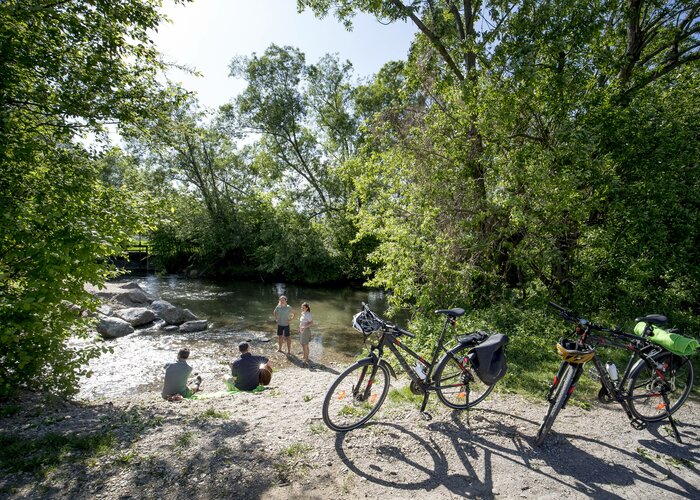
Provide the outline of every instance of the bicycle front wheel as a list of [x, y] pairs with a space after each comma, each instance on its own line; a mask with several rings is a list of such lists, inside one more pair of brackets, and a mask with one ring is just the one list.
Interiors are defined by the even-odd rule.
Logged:
[[435, 380], [435, 389], [440, 400], [447, 406], [454, 409], [462, 410], [470, 408], [478, 404], [486, 398], [495, 386], [486, 384], [478, 378], [467, 356], [471, 346], [462, 346], [453, 351], [448, 352], [441, 361], [436, 371]]
[[390, 375], [386, 366], [382, 363], [376, 365], [369, 361], [362, 361], [354, 364], [338, 376], [329, 389], [324, 399], [322, 412], [325, 424], [331, 429], [337, 432], [346, 432], [362, 426], [377, 412], [383, 403], [388, 393], [390, 385]]
[[549, 432], [558, 414], [564, 405], [575, 375], [575, 369], [572, 365], [568, 365], [557, 385], [547, 413], [539, 429], [536, 439], [536, 445], [540, 446]]
[[653, 362], [657, 364], [657, 367], [651, 367], [641, 359], [631, 373], [628, 388], [630, 407], [634, 414], [642, 420], [649, 422], [660, 421], [668, 416], [663, 396], [664, 392], [668, 398], [670, 406], [668, 413], [672, 414], [680, 408], [687, 398], [692, 388], [694, 379], [694, 367], [687, 357], [675, 355], [667, 351], [662, 351], [652, 357]]

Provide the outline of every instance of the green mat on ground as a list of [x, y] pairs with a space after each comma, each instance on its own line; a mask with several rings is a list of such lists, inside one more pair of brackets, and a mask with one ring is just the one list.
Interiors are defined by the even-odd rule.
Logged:
[[[670, 333], [654, 325], [652, 333], [647, 339], [652, 342], [663, 347], [672, 353], [685, 356], [694, 354], [700, 344], [697, 340], [674, 333]], [[644, 322], [638, 322], [633, 331], [638, 335], [642, 336], [646, 325]]]
[[199, 392], [192, 395], [186, 398], [192, 400], [198, 400], [218, 398], [224, 397], [235, 394], [247, 392], [252, 393], [260, 393], [266, 390], [264, 386], [260, 385], [251, 391], [242, 391], [234, 386], [230, 385], [228, 390], [212, 392]]

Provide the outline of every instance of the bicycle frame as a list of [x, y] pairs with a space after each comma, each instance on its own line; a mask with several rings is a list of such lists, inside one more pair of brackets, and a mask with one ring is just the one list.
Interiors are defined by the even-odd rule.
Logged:
[[[430, 362], [402, 343], [399, 337], [401, 332], [395, 332], [390, 329], [384, 329], [379, 340], [378, 344], [370, 347], [370, 353], [367, 359], [371, 360], [373, 364], [370, 380], [374, 380], [379, 364], [383, 361], [384, 347], [388, 348], [395, 356], [403, 370], [408, 374], [415, 386], [424, 396], [420, 411], [424, 418], [428, 420], [432, 418], [425, 410], [431, 391], [435, 391], [436, 387], [432, 381], [433, 372], [438, 363], [438, 356], [442, 353], [446, 356], [450, 350], [445, 347], [444, 340], [448, 325], [456, 325], [455, 319], [448, 316], [446, 320], [439, 338], [433, 350]], [[401, 352], [402, 350], [412, 358], [419, 361], [425, 368], [425, 378], [423, 380]], [[386, 363], [394, 376], [393, 369]]]
[[[606, 368], [602, 363], [595, 352], [591, 360], [595, 367], [602, 385], [609, 396], [615, 401], [622, 406], [633, 428], [640, 430], [646, 428], [647, 422], [637, 417], [631, 409], [629, 403], [633, 398], [627, 391], [628, 384], [633, 370], [640, 359], [659, 374], [663, 378], [662, 374], [658, 372], [658, 367], [652, 358], [656, 354], [663, 351], [663, 349], [647, 342], [637, 336], [625, 333], [620, 331], [597, 327], [601, 331], [608, 333], [611, 337], [605, 337], [591, 333], [594, 325], [586, 323], [583, 328], [577, 324], [576, 331], [579, 336], [578, 343], [590, 345], [595, 349], [599, 347], [608, 347], [624, 349], [632, 352], [624, 371], [617, 381], [612, 380]], [[574, 364], [564, 361], [561, 365], [547, 396], [547, 400], [551, 400], [552, 396], [568, 364], [573, 365], [575, 372], [563, 405], [565, 407], [574, 391], [582, 373], [584, 364]], [[667, 417], [679, 442], [681, 441], [675, 422], [669, 412]], [[671, 407], [665, 392], [661, 391], [659, 395], [663, 397], [667, 410]]]
[[[445, 322], [440, 336], [434, 348], [430, 361], [428, 361], [404, 344], [401, 340], [398, 335], [389, 330], [383, 331], [381, 336], [377, 345], [370, 348], [370, 357], [376, 365], [383, 359], [384, 353], [384, 347], [387, 347], [394, 355], [403, 369], [409, 376], [411, 380], [417, 383], [422, 392], [425, 392], [436, 389], [431, 383], [434, 368], [437, 366], [438, 357], [441, 352], [448, 353], [449, 351], [444, 344], [444, 337], [447, 330], [447, 326], [456, 323], [448, 317]], [[419, 361], [426, 368], [425, 373], [425, 379], [423, 380], [402, 354], [400, 350], [402, 350], [412, 358]], [[374, 351], [378, 351], [378, 355], [374, 354]]]

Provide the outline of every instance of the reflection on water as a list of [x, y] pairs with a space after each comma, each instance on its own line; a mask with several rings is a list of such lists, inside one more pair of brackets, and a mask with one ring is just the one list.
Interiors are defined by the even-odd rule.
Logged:
[[250, 340], [254, 351], [271, 357], [278, 347], [273, 313], [279, 295], [285, 294], [297, 317], [292, 323], [293, 353], [300, 349], [297, 341], [299, 309], [302, 302], [308, 302], [314, 319], [313, 336], [310, 346], [311, 359], [322, 363], [337, 362], [348, 363], [364, 350], [362, 335], [351, 328], [351, 317], [360, 310], [361, 302], [367, 302], [374, 311], [380, 313], [387, 309], [383, 291], [354, 288], [329, 288], [292, 285], [239, 282], [219, 282], [191, 278], [147, 276], [127, 280], [135, 281], [149, 294], [190, 310], [199, 317], [208, 320], [210, 325], [208, 331], [192, 333], [164, 333], [140, 332], [107, 342], [115, 352], [103, 356], [91, 364], [94, 375], [82, 382], [79, 396], [85, 398], [128, 394], [145, 390], [160, 390], [164, 364], [173, 360], [180, 347], [189, 346], [192, 352], [190, 364], [206, 378], [227, 370], [226, 365], [238, 355], [237, 344], [243, 340]]

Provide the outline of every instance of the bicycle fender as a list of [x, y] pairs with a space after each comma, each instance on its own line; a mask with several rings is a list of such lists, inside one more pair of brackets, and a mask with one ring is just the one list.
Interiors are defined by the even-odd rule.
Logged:
[[392, 366], [386, 361], [382, 359], [380, 363], [381, 364], [385, 366], [389, 371], [392, 377], [395, 379], [397, 378], [396, 374]]
[[[363, 364], [374, 364], [377, 358], [375, 354], [367, 357], [359, 359], [356, 363]], [[386, 367], [389, 371], [391, 376], [395, 379], [397, 378], [396, 373], [393, 368], [386, 360], [382, 359], [380, 362], [380, 364]]]

